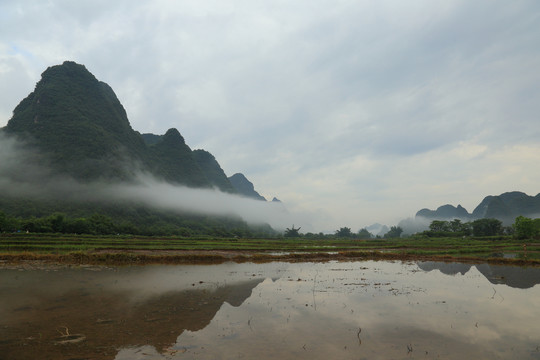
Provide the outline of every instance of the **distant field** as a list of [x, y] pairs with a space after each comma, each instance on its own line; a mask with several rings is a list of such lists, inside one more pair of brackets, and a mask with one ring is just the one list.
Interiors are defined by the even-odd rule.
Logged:
[[540, 263], [540, 242], [516, 240], [511, 237], [473, 238], [419, 238], [397, 239], [369, 239], [365, 240], [349, 239], [313, 239], [295, 238], [261, 239], [194, 237], [187, 238], [171, 237], [111, 236], [74, 235], [56, 234], [18, 234], [0, 234], [0, 259], [6, 260], [29, 259], [79, 259], [79, 261], [123, 261], [164, 262], [189, 257], [196, 262], [195, 255], [203, 259], [245, 260], [250, 259], [268, 260], [307, 259], [320, 258], [324, 259], [361, 257], [366, 258], [428, 258], [433, 257], [461, 261], [472, 260], [528, 263], [533, 264]]

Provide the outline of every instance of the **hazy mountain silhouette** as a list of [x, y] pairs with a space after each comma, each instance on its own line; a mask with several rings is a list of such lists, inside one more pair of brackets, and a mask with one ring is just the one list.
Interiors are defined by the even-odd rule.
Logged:
[[237, 173], [228, 178], [230, 182], [237, 192], [247, 197], [259, 200], [266, 201], [266, 199], [262, 196], [256, 191], [255, 192], [254, 186], [242, 173]]
[[449, 205], [444, 205], [435, 210], [424, 209], [420, 210], [416, 213], [416, 217], [422, 217], [427, 219], [436, 220], [460, 219], [468, 221], [483, 218], [495, 218], [500, 220], [507, 224], [512, 224], [517, 216], [537, 217], [540, 213], [540, 194], [534, 196], [530, 196], [522, 192], [515, 191], [501, 194], [497, 196], [488, 196], [470, 213], [460, 205], [456, 207]]

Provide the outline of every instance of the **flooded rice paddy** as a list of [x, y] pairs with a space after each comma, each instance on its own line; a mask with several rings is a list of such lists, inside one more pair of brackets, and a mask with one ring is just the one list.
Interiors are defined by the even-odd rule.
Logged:
[[436, 262], [365, 262], [236, 264], [117, 267], [3, 265], [0, 269], [0, 359], [130, 359], [496, 359], [540, 359], [540, 278], [540, 269]]

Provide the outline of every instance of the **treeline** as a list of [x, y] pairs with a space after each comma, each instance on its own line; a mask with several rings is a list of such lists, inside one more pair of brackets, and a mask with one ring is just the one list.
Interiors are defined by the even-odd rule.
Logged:
[[503, 227], [502, 221], [492, 218], [484, 218], [482, 219], [478, 219], [471, 222], [463, 222], [459, 219], [455, 219], [450, 221], [438, 220], [433, 220], [429, 226], [429, 230], [425, 231], [421, 234], [430, 237], [462, 236], [494, 236], [514, 233], [510, 227]]
[[[531, 239], [536, 238], [540, 239], [540, 219], [531, 219], [520, 215], [511, 226], [503, 226], [502, 221], [492, 218], [487, 218], [479, 219], [469, 222], [463, 222], [459, 219], [455, 219], [450, 221], [438, 220], [433, 220], [430, 224], [428, 230], [413, 235], [411, 236], [438, 237], [454, 237], [473, 236], [477, 237], [498, 236], [513, 236], [518, 239]], [[323, 239], [341, 238], [364, 239], [376, 238], [385, 239], [400, 238], [403, 233], [403, 229], [399, 226], [393, 226], [383, 235], [374, 236], [368, 230], [364, 228], [355, 233], [348, 227], [341, 227], [332, 234], [314, 233], [309, 232], [304, 234], [300, 233], [300, 228], [295, 228], [293, 224], [292, 228], [285, 228], [284, 237], [288, 237], [312, 239]]]
[[203, 219], [183, 220], [180, 225], [157, 219], [153, 222], [143, 223], [136, 223], [124, 220], [115, 220], [108, 216], [97, 213], [87, 217], [69, 217], [62, 213], [54, 213], [50, 215], [41, 217], [31, 217], [25, 218], [10, 216], [0, 211], [0, 233], [11, 232], [54, 233], [103, 235], [125, 234], [151, 236], [182, 236], [186, 237], [198, 235], [207, 235], [215, 237], [241, 237], [245, 238], [256, 237], [272, 237], [277, 235], [270, 226], [262, 226], [254, 227], [240, 221], [208, 218]]
[[531, 219], [520, 215], [511, 226], [504, 226], [500, 220], [492, 218], [477, 219], [471, 222], [463, 222], [459, 219], [455, 219], [450, 221], [436, 220], [432, 221], [428, 229], [420, 234], [430, 237], [465, 236], [485, 236], [512, 235], [519, 239], [531, 239], [540, 237], [540, 219]]
[[358, 239], [383, 238], [387, 239], [394, 238], [399, 238], [403, 232], [402, 228], [398, 226], [393, 226], [382, 236], [379, 235], [375, 236], [372, 234], [365, 228], [360, 229], [359, 231], [355, 233], [348, 227], [342, 227], [334, 232], [334, 234], [314, 233], [309, 232], [304, 234], [300, 233], [300, 228], [295, 228], [293, 224], [292, 228], [286, 228], [283, 237], [300, 237], [308, 239], [337, 239], [341, 238]]
[[513, 226], [515, 231], [514, 236], [520, 239], [527, 239], [536, 238], [536, 239], [540, 238], [540, 219], [533, 219], [522, 216], [517, 217]]

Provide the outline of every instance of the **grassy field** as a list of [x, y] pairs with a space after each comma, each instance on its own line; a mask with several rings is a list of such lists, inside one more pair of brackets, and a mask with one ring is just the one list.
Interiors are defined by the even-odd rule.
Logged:
[[444, 259], [448, 261], [485, 261], [536, 265], [540, 263], [540, 242], [517, 240], [510, 237], [476, 238], [418, 238], [396, 239], [319, 239], [290, 238], [270, 239], [218, 238], [205, 237], [191, 238], [173, 237], [103, 236], [52, 234], [18, 234], [0, 234], [0, 260], [54, 260], [72, 262], [148, 262], [217, 261], [221, 260], [246, 261], [320, 259], [382, 258], [403, 259]]

